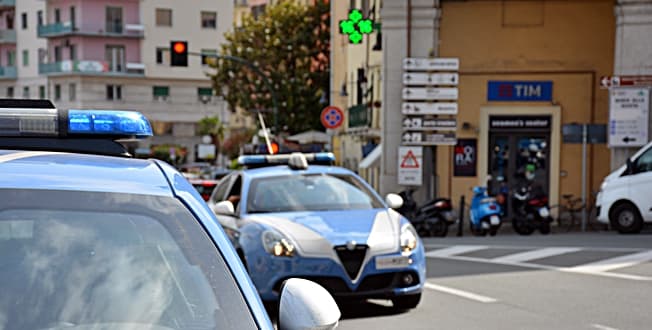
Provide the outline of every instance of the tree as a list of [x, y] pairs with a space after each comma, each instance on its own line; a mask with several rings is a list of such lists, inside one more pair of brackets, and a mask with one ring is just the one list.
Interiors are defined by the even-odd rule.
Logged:
[[[222, 55], [236, 56], [251, 62], [260, 69], [270, 82], [278, 101], [278, 128], [287, 128], [288, 133], [296, 133], [310, 129], [321, 129], [319, 116], [324, 105], [319, 101], [328, 100], [329, 84], [330, 10], [328, 0], [317, 0], [314, 5], [308, 6], [297, 4], [293, 1], [282, 1], [275, 5], [268, 7], [264, 13], [256, 19], [250, 16], [244, 19], [242, 26], [225, 35], [227, 41], [222, 47]], [[273, 108], [271, 93], [262, 78], [245, 65], [223, 58], [212, 63], [218, 72], [212, 76], [214, 88], [229, 104], [232, 110], [238, 107], [251, 111], [262, 110], [267, 126], [274, 127]]]
[[224, 125], [218, 117], [214, 116], [215, 117], [205, 117], [200, 120], [198, 124], [198, 131], [200, 135], [210, 135], [212, 142], [216, 148], [216, 156], [219, 151], [219, 146], [220, 142], [224, 139], [225, 129]]

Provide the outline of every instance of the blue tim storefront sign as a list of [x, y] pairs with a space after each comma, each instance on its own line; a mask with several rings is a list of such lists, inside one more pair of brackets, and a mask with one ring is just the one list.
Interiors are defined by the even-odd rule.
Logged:
[[488, 101], [552, 101], [552, 81], [488, 81]]

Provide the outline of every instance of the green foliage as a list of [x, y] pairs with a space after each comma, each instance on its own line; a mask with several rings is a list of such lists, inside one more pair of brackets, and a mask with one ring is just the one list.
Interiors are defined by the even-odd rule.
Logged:
[[[278, 121], [278, 128], [287, 127], [288, 133], [296, 133], [311, 129], [322, 129], [319, 118], [320, 113], [324, 105], [319, 102], [322, 97], [328, 99], [329, 91], [330, 10], [328, 3], [323, 0], [317, 0], [315, 5], [307, 6], [296, 4], [292, 1], [283, 1], [267, 8], [264, 14], [255, 19], [250, 16], [244, 19], [241, 27], [226, 35], [227, 42], [222, 46], [222, 55], [237, 56], [253, 63], [267, 76], [277, 97], [279, 110]], [[221, 59], [213, 63], [218, 73], [212, 76], [214, 87], [218, 94], [223, 96], [234, 110], [236, 106], [251, 111], [262, 110], [267, 126], [274, 126], [272, 95], [263, 80], [249, 68], [237, 62]]]
[[224, 138], [225, 128], [221, 120], [216, 116], [212, 117], [205, 117], [200, 120], [198, 124], [198, 133], [201, 135], [209, 135], [218, 139], [221, 140]]
[[[186, 148], [179, 145], [167, 144], [151, 146], [151, 157], [153, 158], [162, 160], [174, 166], [177, 166], [186, 162], [187, 152]], [[170, 150], [172, 147], [174, 150], [174, 160], [170, 154]]]
[[250, 142], [255, 134], [257, 130], [245, 130], [232, 132], [231, 133], [228, 138], [224, 140], [220, 149], [222, 153], [231, 159], [237, 158], [240, 154], [240, 150], [245, 144]]

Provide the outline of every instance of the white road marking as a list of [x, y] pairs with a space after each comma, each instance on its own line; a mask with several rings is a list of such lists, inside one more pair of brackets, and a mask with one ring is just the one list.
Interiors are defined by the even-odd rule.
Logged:
[[582, 265], [571, 267], [571, 270], [590, 273], [597, 272], [607, 272], [616, 269], [628, 267], [643, 263], [652, 260], [652, 250], [649, 250], [633, 254], [630, 254]]
[[426, 257], [434, 257], [441, 258], [475, 251], [482, 250], [489, 248], [488, 246], [470, 245], [457, 245], [459, 246], [454, 246], [446, 248], [430, 251], [426, 252]]
[[501, 262], [522, 262], [554, 256], [569, 253], [580, 251], [582, 250], [581, 248], [561, 247], [552, 247], [548, 248], [545, 248], [513, 254], [508, 255], [491, 259], [492, 261]]
[[499, 300], [489, 297], [480, 295], [473, 293], [452, 288], [438, 285], [431, 283], [427, 282], [424, 284], [425, 288], [437, 291], [454, 295], [464, 298], [472, 300], [483, 303], [493, 303]]
[[618, 330], [617, 328], [613, 328], [608, 326], [606, 326], [599, 324], [591, 324], [591, 327], [601, 330]]

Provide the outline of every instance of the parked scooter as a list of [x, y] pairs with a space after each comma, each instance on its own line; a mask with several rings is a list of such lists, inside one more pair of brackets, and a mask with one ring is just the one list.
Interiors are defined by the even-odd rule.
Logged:
[[486, 187], [477, 186], [473, 188], [473, 196], [470, 211], [470, 227], [472, 234], [479, 236], [485, 236], [488, 232], [490, 236], [495, 236], [502, 223], [501, 216], [501, 208], [495, 198], [488, 196]]
[[420, 236], [429, 237], [427, 236], [444, 237], [448, 234], [448, 226], [452, 224], [457, 220], [457, 216], [452, 206], [451, 200], [446, 198], [436, 198], [427, 202], [421, 206], [417, 206], [417, 204], [413, 197], [414, 190], [410, 189], [399, 192], [399, 195], [403, 198], [404, 204], [397, 211], [410, 220]]
[[531, 235], [537, 228], [543, 234], [549, 234], [551, 230], [551, 226], [552, 218], [548, 206], [548, 198], [542, 191], [538, 191], [530, 185], [524, 185], [513, 192], [512, 204], [514, 213], [513, 211], [512, 225], [515, 232], [521, 235]]

